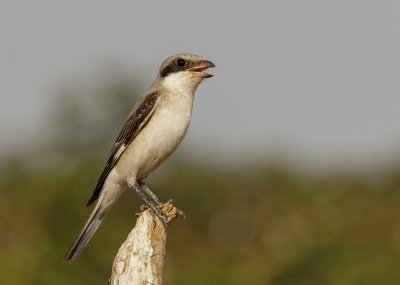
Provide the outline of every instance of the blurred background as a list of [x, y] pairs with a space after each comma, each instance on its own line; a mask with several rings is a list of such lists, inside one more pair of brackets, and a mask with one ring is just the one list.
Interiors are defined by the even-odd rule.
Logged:
[[84, 206], [92, 193], [112, 145], [127, 114], [139, 96], [152, 84], [161, 63], [166, 57], [181, 52], [196, 53], [215, 63], [214, 77], [203, 82], [197, 90], [191, 125], [186, 138], [175, 154], [148, 179], [149, 185], [164, 201], [174, 197], [177, 206], [184, 210], [188, 218], [175, 221], [169, 231], [164, 277], [164, 284], [400, 284], [400, 246], [400, 84], [400, 1], [248, 1], [237, 3], [230, 1], [63, 1], [5, 1], [0, 2], [0, 133], [0, 274], [3, 284], [107, 284], [114, 256], [135, 223], [141, 200], [128, 190], [108, 215], [82, 255], [74, 265], [68, 265], [61, 261], [91, 211]]

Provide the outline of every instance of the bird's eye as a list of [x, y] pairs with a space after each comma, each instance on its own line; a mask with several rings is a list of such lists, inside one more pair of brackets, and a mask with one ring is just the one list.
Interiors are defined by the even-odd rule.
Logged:
[[186, 61], [183, 59], [178, 59], [177, 61], [177, 65], [180, 67], [184, 67], [186, 65]]

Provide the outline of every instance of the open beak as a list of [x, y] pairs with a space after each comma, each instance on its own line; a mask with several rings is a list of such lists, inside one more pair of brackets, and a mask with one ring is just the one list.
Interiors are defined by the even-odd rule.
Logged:
[[216, 66], [210, 61], [202, 60], [204, 61], [201, 61], [195, 66], [188, 69], [188, 71], [193, 72], [195, 75], [196, 76], [203, 78], [209, 78], [213, 76], [214, 75], [207, 73], [201, 71], [203, 71], [209, 68], [212, 68]]

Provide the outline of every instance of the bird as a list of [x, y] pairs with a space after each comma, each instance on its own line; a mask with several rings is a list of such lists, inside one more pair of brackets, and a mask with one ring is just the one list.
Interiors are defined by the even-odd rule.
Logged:
[[[197, 55], [184, 53], [171, 56], [164, 60], [160, 67], [155, 80], [148, 90], [140, 98], [129, 113], [117, 138], [111, 149], [109, 156], [92, 195], [86, 205], [88, 207], [97, 200], [96, 204], [77, 237], [64, 258], [64, 262], [73, 263], [80, 255], [109, 210], [127, 188], [134, 190], [146, 203], [165, 225], [166, 219], [158, 210], [163, 204], [149, 188], [146, 183], [147, 176], [164, 162], [176, 149], [183, 139], [190, 123], [195, 92], [200, 83], [205, 79], [214, 76], [203, 71], [215, 67], [213, 63]], [[144, 194], [142, 190], [152, 198], [150, 199]]]

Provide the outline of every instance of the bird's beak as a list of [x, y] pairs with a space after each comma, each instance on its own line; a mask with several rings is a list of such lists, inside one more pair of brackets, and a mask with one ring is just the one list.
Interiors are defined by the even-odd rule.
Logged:
[[201, 71], [203, 71], [209, 68], [212, 68], [216, 66], [210, 61], [204, 60], [203, 60], [199, 62], [199, 63], [192, 67], [188, 69], [188, 71], [193, 72], [194, 75], [198, 77], [205, 78], [209, 78], [213, 76], [214, 75], [207, 73]]

